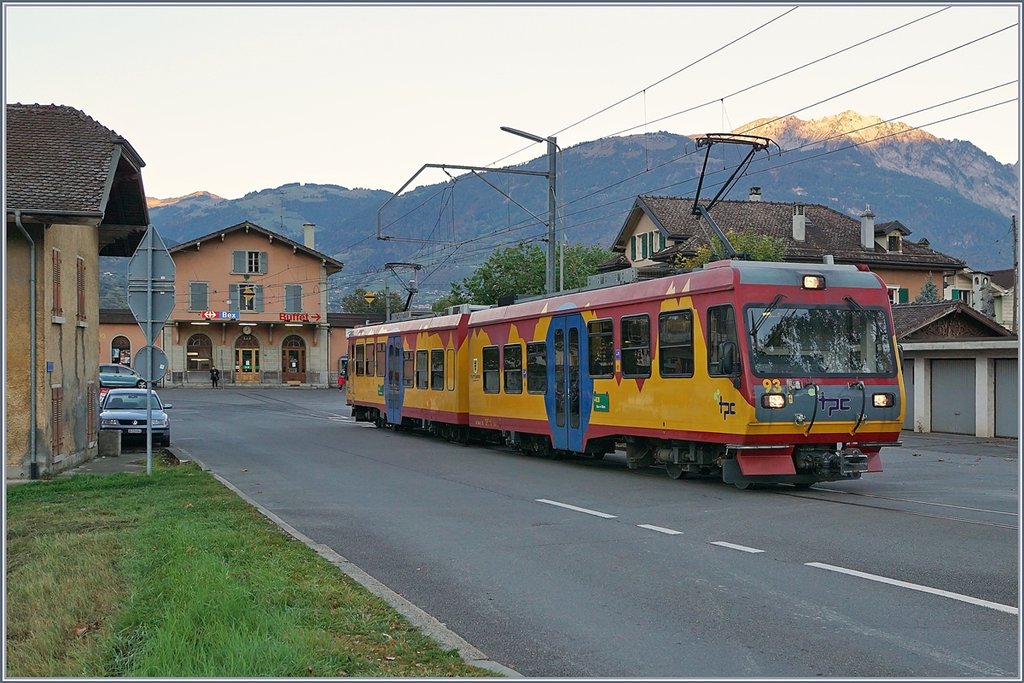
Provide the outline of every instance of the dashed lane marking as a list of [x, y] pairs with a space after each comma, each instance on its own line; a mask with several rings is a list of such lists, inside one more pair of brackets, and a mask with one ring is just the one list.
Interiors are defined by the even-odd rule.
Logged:
[[684, 532], [657, 526], [648, 524], [638, 524], [637, 527], [647, 529], [669, 535], [680, 535]]
[[713, 541], [715, 542], [710, 542], [711, 544], [744, 552], [751, 553], [762, 553], [766, 551], [754, 548], [722, 541]]
[[984, 600], [965, 595], [921, 585], [859, 571], [823, 563], [812, 562], [804, 564], [809, 566], [849, 575], [891, 585], [936, 595], [1015, 615], [1018, 615], [1018, 608], [1011, 606]]
[[545, 499], [536, 499], [536, 502], [539, 502], [564, 508], [591, 515], [607, 519], [613, 519], [617, 516], [605, 513], [554, 501]]

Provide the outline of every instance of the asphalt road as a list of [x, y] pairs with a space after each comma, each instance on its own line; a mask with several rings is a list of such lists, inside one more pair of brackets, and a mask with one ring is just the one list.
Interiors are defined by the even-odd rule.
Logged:
[[714, 480], [673, 481], [658, 469], [627, 471], [622, 457], [552, 461], [500, 449], [453, 445], [425, 436], [354, 424], [341, 391], [302, 389], [164, 389], [160, 395], [173, 403], [173, 443], [307, 536], [330, 547], [433, 616], [495, 660], [529, 677], [1020, 677], [1018, 462], [1015, 444], [905, 434], [905, 446], [882, 452], [884, 471], [854, 482], [822, 484], [807, 492], [785, 487], [742, 491]]

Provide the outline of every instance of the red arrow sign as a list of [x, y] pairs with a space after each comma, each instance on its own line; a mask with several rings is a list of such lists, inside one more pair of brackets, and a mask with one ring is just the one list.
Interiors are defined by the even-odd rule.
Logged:
[[317, 313], [310, 316], [314, 321], [319, 321], [321, 318], [320, 314]]

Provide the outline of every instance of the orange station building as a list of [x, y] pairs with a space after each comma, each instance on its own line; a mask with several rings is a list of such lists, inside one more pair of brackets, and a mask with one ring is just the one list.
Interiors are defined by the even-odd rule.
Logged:
[[[367, 315], [328, 313], [328, 279], [343, 269], [343, 263], [314, 249], [315, 225], [305, 224], [303, 244], [247, 221], [168, 248], [175, 265], [175, 306], [155, 344], [166, 353], [170, 367], [162, 380], [165, 386], [210, 386], [210, 369], [215, 366], [221, 371], [221, 384], [274, 386], [295, 385], [335, 387], [347, 350], [346, 329], [366, 322]], [[133, 358], [146, 341], [131, 311], [105, 309], [100, 312], [100, 362], [123, 362]]]

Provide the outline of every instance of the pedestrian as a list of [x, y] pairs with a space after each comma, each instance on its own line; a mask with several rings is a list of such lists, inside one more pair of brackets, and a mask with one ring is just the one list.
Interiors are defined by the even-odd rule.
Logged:
[[210, 375], [213, 388], [218, 388], [219, 384], [220, 374], [220, 370], [213, 366], [212, 366], [210, 371]]

